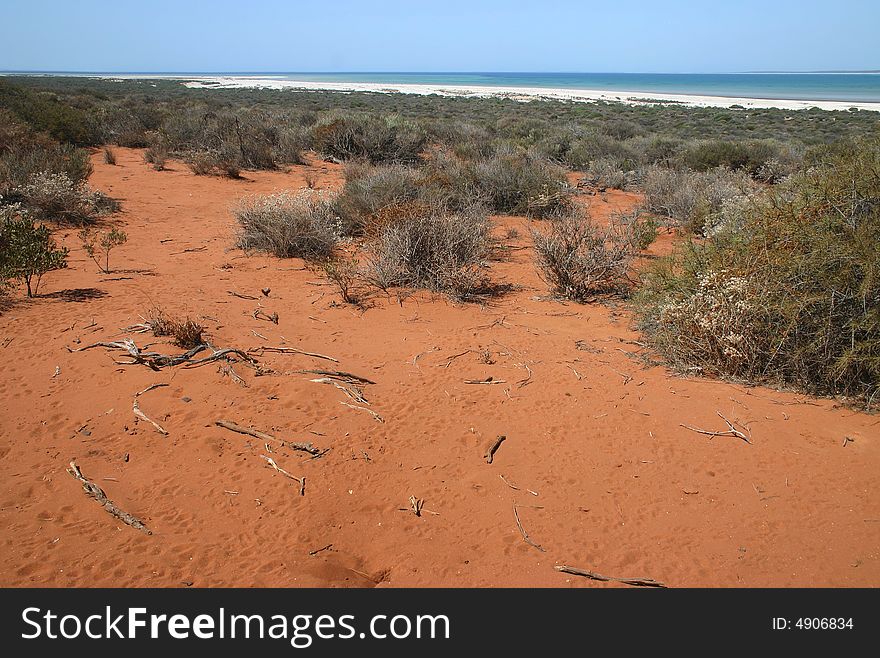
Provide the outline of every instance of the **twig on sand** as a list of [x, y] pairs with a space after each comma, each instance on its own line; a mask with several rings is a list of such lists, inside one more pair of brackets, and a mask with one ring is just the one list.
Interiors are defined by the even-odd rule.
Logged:
[[497, 380], [490, 376], [483, 380], [465, 380], [464, 383], [467, 384], [483, 384], [487, 385], [498, 384], [503, 384], [507, 382], [504, 380]]
[[298, 482], [300, 485], [300, 495], [304, 497], [305, 489], [305, 477], [296, 477], [280, 467], [278, 465], [273, 458], [262, 455], [261, 454], [260, 457], [267, 461], [268, 464], [275, 470], [287, 477]]
[[652, 579], [642, 578], [621, 578], [605, 576], [601, 574], [564, 565], [561, 565], [553, 567], [558, 571], [587, 578], [594, 580], [606, 582], [613, 581], [637, 587], [666, 588], [666, 585], [658, 581]]
[[261, 308], [256, 308], [251, 315], [255, 319], [262, 319], [273, 323], [277, 325], [279, 322], [279, 317], [277, 312], [273, 312], [272, 314], [265, 313]]
[[371, 414], [374, 418], [376, 420], [381, 423], [383, 423], [386, 421], [379, 414], [367, 408], [351, 404], [343, 401], [339, 403], [353, 409], [365, 411]]
[[716, 431], [706, 430], [683, 424], [679, 425], [692, 431], [710, 436], [710, 439], [719, 436], [727, 436], [739, 438], [749, 444], [752, 443], [750, 438], [735, 428], [735, 427], [720, 411], [716, 411], [717, 415], [722, 418], [727, 425], [729, 429]]
[[239, 293], [232, 290], [228, 290], [227, 293], [232, 296], [247, 300], [257, 300], [259, 297]]
[[375, 384], [375, 382], [371, 380], [348, 372], [324, 370], [320, 369], [306, 369], [296, 371], [297, 373], [304, 374], [315, 374], [339, 380], [345, 383], [362, 385], [367, 384]]
[[320, 455], [322, 451], [314, 446], [310, 443], [302, 443], [285, 441], [277, 438], [267, 433], [257, 430], [241, 426], [231, 421], [221, 419], [215, 421], [215, 425], [222, 427], [231, 431], [250, 436], [265, 441], [275, 441], [288, 448], [308, 453], [314, 456]]
[[467, 354], [472, 352], [473, 350], [469, 349], [460, 353], [447, 357], [447, 362], [442, 366], [447, 369], [451, 363], [456, 359], [466, 355]]
[[338, 359], [328, 356], [316, 353], [304, 351], [296, 348], [288, 347], [280, 347], [260, 346], [246, 350], [248, 354], [257, 353], [260, 357], [266, 352], [286, 354], [298, 354], [326, 360], [336, 363], [338, 363]]
[[81, 482], [85, 493], [101, 504], [108, 513], [136, 529], [140, 530], [148, 535], [152, 533], [140, 519], [122, 510], [109, 500], [104, 491], [95, 483], [85, 478], [75, 461], [71, 461], [67, 472]]
[[369, 401], [364, 397], [362, 392], [359, 387], [353, 384], [347, 385], [341, 383], [334, 378], [326, 377], [311, 379], [310, 381], [314, 383], [320, 383], [329, 384], [344, 392], [346, 396], [358, 403], [369, 405]]
[[237, 384], [243, 387], [248, 387], [247, 383], [233, 368], [231, 364], [220, 365], [219, 372], [224, 376], [228, 376]]
[[531, 370], [527, 364], [523, 363], [522, 365], [526, 370], [528, 374], [526, 378], [516, 382], [517, 388], [522, 388], [530, 383], [532, 378], [532, 374], [533, 374]]
[[333, 547], [332, 543], [321, 548], [310, 551], [309, 550], [309, 555], [312, 556], [316, 555], [324, 551], [329, 550]]
[[409, 499], [410, 505], [413, 512], [419, 518], [421, 515], [422, 508], [424, 504], [424, 500], [411, 495]]
[[[165, 355], [155, 352], [144, 351], [135, 344], [133, 340], [127, 338], [120, 341], [110, 342], [99, 342], [76, 349], [67, 348], [70, 353], [80, 352], [99, 347], [127, 352], [133, 361], [128, 362], [116, 362], [125, 365], [143, 364], [156, 371], [164, 367], [183, 365], [187, 368], [194, 367], [222, 359], [227, 359], [231, 355], [236, 355], [252, 366], [256, 366], [256, 361], [246, 353], [236, 348], [227, 348], [216, 350], [206, 343], [198, 345], [183, 353], [175, 355]], [[205, 350], [212, 350], [211, 356], [193, 360], [194, 356]]]
[[136, 398], [133, 402], [133, 412], [136, 417], [142, 420], [151, 424], [156, 430], [158, 432], [163, 435], [169, 435], [168, 431], [164, 429], [161, 425], [151, 419], [145, 414], [140, 410], [139, 405]]
[[542, 552], [546, 552], [544, 548], [532, 540], [528, 534], [525, 530], [520, 520], [517, 509], [517, 505], [513, 505], [513, 510], [516, 521], [517, 526], [521, 534], [524, 541], [529, 545], [533, 547]]
[[488, 448], [484, 456], [488, 464], [493, 464], [494, 455], [497, 450], [500, 446], [506, 439], [506, 435], [498, 435], [492, 444]]
[[162, 387], [166, 387], [170, 385], [167, 383], [157, 383], [149, 386], [139, 392], [135, 393], [135, 397], [138, 397], [150, 391]]
[[[505, 478], [504, 476], [500, 474], [499, 477], [506, 485], [512, 489], [517, 491], [521, 490], [520, 487], [514, 485]], [[526, 489], [527, 492], [532, 495], [537, 496], [540, 494], [530, 489]]]

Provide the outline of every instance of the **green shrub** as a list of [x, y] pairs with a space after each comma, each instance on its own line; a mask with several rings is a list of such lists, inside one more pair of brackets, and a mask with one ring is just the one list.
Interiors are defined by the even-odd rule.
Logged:
[[813, 394], [859, 396], [870, 406], [880, 386], [880, 178], [880, 138], [850, 143], [826, 154], [827, 159], [756, 196], [739, 211], [739, 221], [729, 227], [720, 226], [711, 239], [685, 246], [651, 273], [637, 300], [642, 326], [660, 353], [676, 368], [753, 382], [797, 387]]
[[87, 228], [80, 231], [79, 236], [85, 250], [88, 255], [98, 266], [101, 272], [108, 274], [111, 272], [109, 264], [110, 253], [114, 247], [124, 244], [127, 240], [126, 233], [115, 227], [110, 230], [99, 232]]
[[45, 225], [35, 223], [25, 210], [18, 205], [0, 207], [0, 279], [19, 279], [25, 283], [28, 297], [32, 297], [37, 294], [42, 277], [45, 273], [66, 267], [68, 252], [66, 248], [57, 248], [49, 230]]
[[247, 197], [240, 202], [234, 212], [240, 227], [238, 246], [246, 250], [267, 251], [279, 257], [299, 257], [309, 259], [324, 259], [330, 256], [341, 235], [340, 221], [334, 210], [334, 197], [307, 190], [303, 190], [296, 194], [285, 192]]
[[345, 184], [336, 202], [336, 207], [343, 222], [344, 232], [349, 235], [363, 232], [370, 222], [377, 219], [383, 209], [411, 202], [418, 198], [421, 192], [419, 183], [421, 176], [418, 170], [399, 164], [372, 167], [368, 165], [349, 163], [345, 168]]
[[418, 161], [427, 141], [426, 135], [415, 123], [404, 120], [394, 114], [382, 117], [372, 115], [366, 116], [337, 115], [325, 118], [312, 127], [312, 140], [315, 148], [322, 156], [342, 161], [354, 159], [361, 159], [375, 164], [382, 163], [414, 163]]

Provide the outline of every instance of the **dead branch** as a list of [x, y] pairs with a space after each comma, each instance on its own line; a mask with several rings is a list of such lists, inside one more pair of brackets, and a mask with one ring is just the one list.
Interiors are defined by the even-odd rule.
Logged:
[[339, 380], [349, 384], [358, 384], [362, 385], [369, 384], [375, 384], [376, 382], [347, 372], [316, 369], [305, 369], [295, 371], [301, 374], [315, 374]]
[[666, 588], [666, 585], [653, 579], [641, 578], [621, 578], [605, 576], [597, 573], [568, 566], [563, 565], [553, 567], [558, 571], [599, 581], [607, 582], [611, 581], [618, 582], [638, 587]]
[[503, 384], [507, 382], [504, 380], [497, 380], [490, 376], [484, 380], [465, 380], [464, 383], [473, 385], [480, 384], [486, 385], [499, 384]]
[[254, 296], [242, 294], [232, 290], [228, 290], [227, 293], [232, 296], [247, 300], [256, 300], [259, 298]]
[[273, 312], [271, 315], [266, 313], [261, 309], [257, 307], [252, 314], [252, 318], [260, 320], [258, 319], [269, 321], [277, 325], [279, 322], [279, 317], [277, 312]]
[[136, 417], [140, 419], [153, 425], [157, 432], [164, 435], [169, 435], [168, 431], [164, 429], [161, 425], [151, 419], [147, 416], [140, 410], [139, 405], [136, 398], [133, 402], [133, 412]]
[[267, 461], [268, 464], [275, 470], [287, 477], [298, 482], [300, 485], [300, 495], [304, 497], [305, 483], [305, 477], [300, 478], [295, 476], [278, 466], [274, 459], [261, 454], [260, 457]]
[[[516, 491], [521, 491], [520, 487], [516, 486], [507, 480], [503, 475], [498, 475], [501, 479], [507, 486]], [[538, 496], [540, 495], [536, 492], [527, 488], [526, 491], [533, 496]]]
[[409, 500], [413, 513], [418, 517], [422, 516], [421, 515], [422, 508], [424, 504], [424, 500], [416, 498], [416, 497], [411, 495]]
[[241, 376], [236, 373], [231, 364], [220, 365], [219, 372], [224, 376], [228, 376], [237, 384], [243, 387], [248, 387], [247, 383]]
[[329, 384], [344, 392], [349, 398], [359, 403], [368, 405], [370, 404], [364, 396], [361, 390], [360, 391], [356, 385], [347, 386], [339, 382], [332, 378], [326, 377], [309, 380], [314, 383], [322, 383]]
[[517, 505], [513, 505], [513, 510], [515, 517], [517, 526], [521, 534], [524, 541], [531, 546], [542, 552], [546, 552], [544, 548], [538, 544], [533, 541], [525, 530], [520, 520], [517, 509]]
[[498, 435], [494, 442], [490, 445], [485, 454], [485, 459], [488, 464], [493, 464], [494, 455], [497, 450], [500, 446], [506, 439], [506, 435]]
[[[98, 347], [126, 352], [131, 358], [131, 362], [118, 362], [124, 365], [142, 364], [156, 371], [164, 367], [174, 366], [184, 364], [188, 367], [193, 367], [225, 358], [229, 355], [236, 355], [242, 358], [251, 365], [256, 365], [256, 361], [246, 353], [235, 348], [227, 348], [219, 350], [213, 350], [209, 344], [205, 343], [198, 345], [183, 353], [175, 355], [164, 355], [156, 352], [144, 351], [135, 344], [133, 340], [127, 338], [120, 341], [108, 342], [99, 342], [76, 349], [67, 348], [71, 353], [84, 351]], [[211, 356], [200, 359], [192, 360], [195, 355], [209, 349], [213, 352]]]
[[333, 545], [329, 544], [321, 548], [315, 550], [309, 551], [309, 555], [312, 556], [316, 555], [324, 551], [329, 550], [331, 549]]
[[231, 431], [250, 436], [265, 441], [274, 441], [279, 442], [282, 446], [307, 453], [317, 457], [323, 452], [310, 443], [305, 443], [291, 442], [279, 439], [267, 433], [253, 429], [244, 427], [230, 421], [222, 419], [215, 421], [215, 425], [222, 427]]
[[385, 421], [379, 414], [365, 407], [358, 406], [345, 402], [339, 402], [343, 405], [349, 407], [353, 409], [365, 411], [371, 414], [374, 418], [376, 420], [381, 423], [384, 423]]
[[309, 352], [290, 347], [278, 347], [260, 346], [246, 350], [249, 354], [257, 352], [260, 357], [266, 352], [286, 354], [298, 354], [331, 361], [331, 362], [338, 363], [338, 359], [328, 356], [316, 353]]
[[75, 461], [71, 461], [67, 472], [81, 482], [85, 493], [101, 504], [108, 513], [136, 529], [140, 530], [149, 535], [152, 533], [141, 520], [122, 510], [109, 500], [104, 491], [95, 483], [85, 478]]
[[451, 363], [456, 359], [466, 355], [467, 354], [472, 352], [474, 350], [468, 349], [463, 352], [447, 357], [447, 362], [442, 366], [447, 369]]
[[533, 374], [531, 370], [527, 364], [523, 363], [522, 366], [527, 370], [528, 376], [524, 379], [516, 382], [517, 388], [522, 388], [530, 383]]
[[166, 387], [170, 385], [167, 383], [157, 383], [151, 385], [144, 389], [134, 394], [136, 398], [150, 391], [162, 387]]
[[751, 440], [734, 426], [720, 411], [716, 411], [717, 415], [722, 418], [729, 428], [727, 430], [711, 431], [698, 428], [684, 424], [680, 424], [680, 426], [698, 433], [710, 436], [710, 439], [719, 436], [727, 436], [739, 438], [749, 444], [751, 444]]

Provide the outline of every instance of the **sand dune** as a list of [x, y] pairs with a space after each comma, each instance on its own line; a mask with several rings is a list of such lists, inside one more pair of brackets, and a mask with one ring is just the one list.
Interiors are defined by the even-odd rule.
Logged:
[[[112, 254], [113, 275], [101, 275], [84, 254], [72, 228], [57, 235], [71, 250], [70, 269], [46, 275], [43, 298], [17, 304], [0, 316], [0, 539], [0, 584], [7, 586], [612, 586], [557, 572], [553, 565], [566, 564], [613, 576], [653, 578], [672, 586], [880, 586], [879, 420], [830, 401], [714, 381], [680, 378], [647, 363], [625, 308], [552, 302], [533, 265], [527, 219], [496, 217], [499, 234], [518, 228], [508, 259], [490, 264], [493, 277], [518, 284], [517, 290], [488, 306], [460, 305], [425, 294], [375, 299], [365, 312], [342, 304], [320, 275], [304, 268], [302, 261], [247, 255], [235, 249], [230, 205], [244, 194], [304, 186], [309, 171], [323, 188], [341, 185], [341, 168], [322, 162], [281, 172], [246, 172], [247, 181], [193, 176], [180, 162], [156, 173], [135, 150], [118, 149], [118, 167], [104, 165], [96, 155], [92, 185], [122, 200], [127, 243]], [[106, 350], [67, 351], [97, 341], [117, 340], [153, 305], [201, 320], [217, 347], [289, 346], [339, 359], [331, 366], [376, 381], [363, 389], [374, 415], [341, 404], [349, 398], [299, 370], [327, 368], [329, 362], [300, 354], [264, 354], [264, 376], [237, 366], [246, 388], [211, 364], [194, 369], [118, 365]], [[145, 521], [149, 536], [108, 515], [64, 469], [73, 458], [119, 507]], [[319, 459], [253, 438], [214, 425], [218, 418], [331, 450]], [[719, 413], [750, 428], [752, 444], [726, 436], [711, 437], [683, 428], [725, 429]], [[591, 203], [598, 217], [636, 203], [634, 195], [614, 191]], [[138, 396], [139, 408], [169, 431], [166, 437], [132, 414], [134, 394], [156, 383], [169, 384]], [[162, 340], [135, 333], [132, 339], [166, 353], [179, 350]], [[307, 482], [305, 490], [269, 466], [261, 454]], [[482, 455], [501, 433], [507, 437], [489, 465]], [[252, 316], [257, 306], [280, 317], [277, 325]], [[424, 500], [421, 517], [411, 512], [410, 496]], [[539, 548], [523, 541], [514, 506], [523, 529]], [[492, 377], [496, 385], [466, 384]], [[653, 249], [669, 249], [665, 235]]]

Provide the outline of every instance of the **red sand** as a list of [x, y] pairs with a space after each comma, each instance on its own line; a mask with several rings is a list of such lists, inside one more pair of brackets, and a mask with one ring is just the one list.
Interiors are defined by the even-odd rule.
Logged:
[[[626, 311], [554, 302], [534, 270], [527, 219], [498, 218], [500, 226], [519, 230], [509, 261], [492, 263], [492, 277], [522, 286], [489, 306], [459, 305], [421, 293], [403, 299], [378, 297], [366, 312], [342, 304], [321, 276], [304, 269], [301, 261], [248, 256], [233, 248], [235, 227], [229, 206], [244, 194], [302, 187], [308, 170], [324, 188], [341, 184], [340, 168], [322, 163], [284, 173], [248, 172], [246, 182], [194, 176], [179, 163], [160, 173], [143, 164], [140, 152], [118, 149], [118, 167], [96, 162], [91, 185], [123, 200], [124, 212], [114, 218], [130, 237], [112, 256], [113, 275], [101, 275], [81, 250], [75, 230], [59, 230], [58, 239], [71, 248], [70, 268], [45, 276], [41, 299], [20, 302], [0, 317], [0, 482], [0, 586], [607, 586], [553, 570], [561, 563], [619, 577], [648, 577], [673, 586], [880, 586], [880, 500], [877, 495], [880, 420], [825, 400], [714, 381], [679, 378], [629, 356], [639, 348]], [[220, 374], [217, 365], [154, 372], [142, 366], [121, 366], [103, 349], [71, 354], [66, 348], [118, 338], [153, 305], [201, 320], [217, 347], [293, 346], [339, 358], [339, 365], [303, 356], [267, 354], [261, 361], [280, 374], [258, 377], [240, 365], [247, 389]], [[214, 426], [219, 418], [332, 450], [317, 461], [283, 448], [271, 454], [281, 468], [307, 478], [306, 495], [263, 460], [264, 442]], [[331, 367], [376, 380], [364, 393], [384, 422], [343, 405], [344, 393], [295, 370]], [[110, 517], [65, 470], [72, 458], [121, 508], [143, 519], [154, 533], [148, 536]], [[725, 429], [716, 411], [751, 428], [753, 445], [731, 437], [710, 438], [679, 426]], [[134, 393], [158, 382], [171, 384], [140, 396], [140, 409], [171, 432], [163, 437], [131, 413]], [[607, 203], [593, 199], [596, 214], [635, 203], [632, 195], [611, 191]], [[507, 436], [490, 466], [482, 455], [499, 433]], [[166, 353], [179, 350], [143, 333], [133, 338]], [[258, 303], [281, 318], [278, 325], [251, 317]], [[516, 503], [523, 528], [543, 552], [524, 542], [513, 515]], [[421, 518], [408, 509], [410, 495], [425, 500]], [[469, 385], [463, 381], [491, 377], [505, 384]], [[227, 294], [230, 290], [262, 298], [252, 302]], [[481, 363], [479, 349], [489, 349], [494, 364]]]

